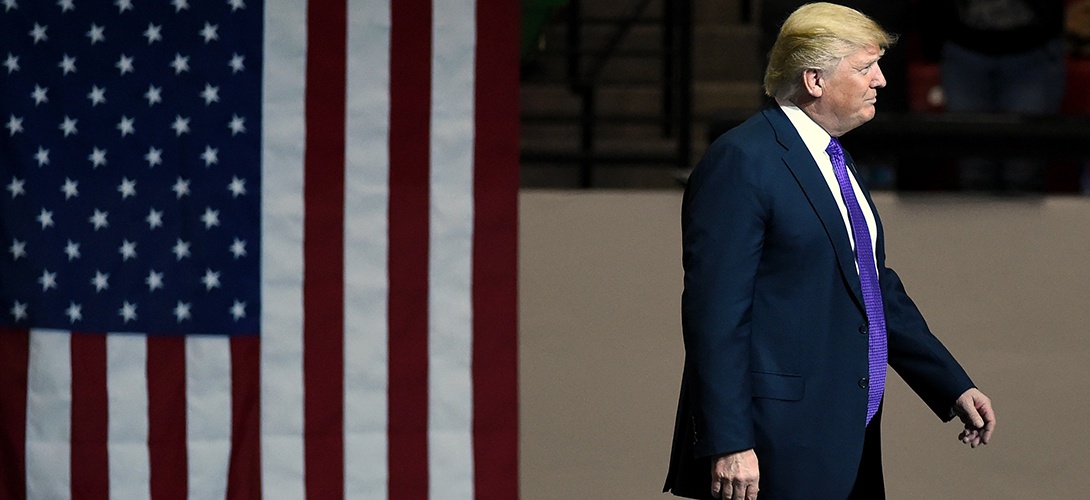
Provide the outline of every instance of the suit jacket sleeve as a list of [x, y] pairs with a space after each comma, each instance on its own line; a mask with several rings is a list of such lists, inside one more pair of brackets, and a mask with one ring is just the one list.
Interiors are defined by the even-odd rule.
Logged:
[[755, 278], [762, 250], [767, 215], [761, 194], [759, 161], [726, 141], [717, 141], [707, 152], [690, 178], [682, 208], [683, 258], [685, 285], [682, 300], [682, 316], [686, 358], [687, 397], [695, 436], [694, 451], [697, 458], [753, 448], [755, 443], [751, 404], [750, 353], [751, 318]]

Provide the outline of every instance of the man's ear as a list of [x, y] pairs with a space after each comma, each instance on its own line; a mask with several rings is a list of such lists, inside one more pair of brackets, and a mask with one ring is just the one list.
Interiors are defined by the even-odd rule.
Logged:
[[807, 94], [815, 98], [819, 98], [823, 93], [824, 82], [821, 71], [817, 69], [805, 69], [802, 75], [803, 83], [803, 87]]

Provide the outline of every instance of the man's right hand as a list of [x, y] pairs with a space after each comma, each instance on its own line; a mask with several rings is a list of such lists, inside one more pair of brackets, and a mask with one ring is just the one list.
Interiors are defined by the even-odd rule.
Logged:
[[758, 492], [759, 469], [757, 457], [753, 449], [721, 455], [712, 462], [711, 479], [711, 489], [713, 497], [725, 500], [756, 500]]

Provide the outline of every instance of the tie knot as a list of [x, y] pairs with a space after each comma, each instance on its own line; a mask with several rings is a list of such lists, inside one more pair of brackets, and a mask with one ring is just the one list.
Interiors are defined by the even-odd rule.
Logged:
[[836, 137], [832, 137], [825, 151], [832, 157], [843, 157], [843, 151], [841, 145]]

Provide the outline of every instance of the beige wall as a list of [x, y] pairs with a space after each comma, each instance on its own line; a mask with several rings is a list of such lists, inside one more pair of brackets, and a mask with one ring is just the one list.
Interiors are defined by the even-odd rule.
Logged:
[[[942, 425], [896, 376], [891, 378], [884, 420], [884, 457], [889, 498], [1021, 498], [1062, 499], [1090, 497], [1090, 369], [1090, 320], [1090, 198], [1003, 199], [938, 196], [907, 198], [882, 193], [875, 199], [886, 226], [888, 264], [898, 271], [932, 327], [995, 403], [999, 421], [994, 444], [973, 451], [956, 442], [957, 424]], [[679, 226], [680, 192], [566, 192], [524, 191], [521, 196], [520, 263], [521, 490], [523, 499], [661, 499], [682, 359], [679, 308], [681, 285]]]

